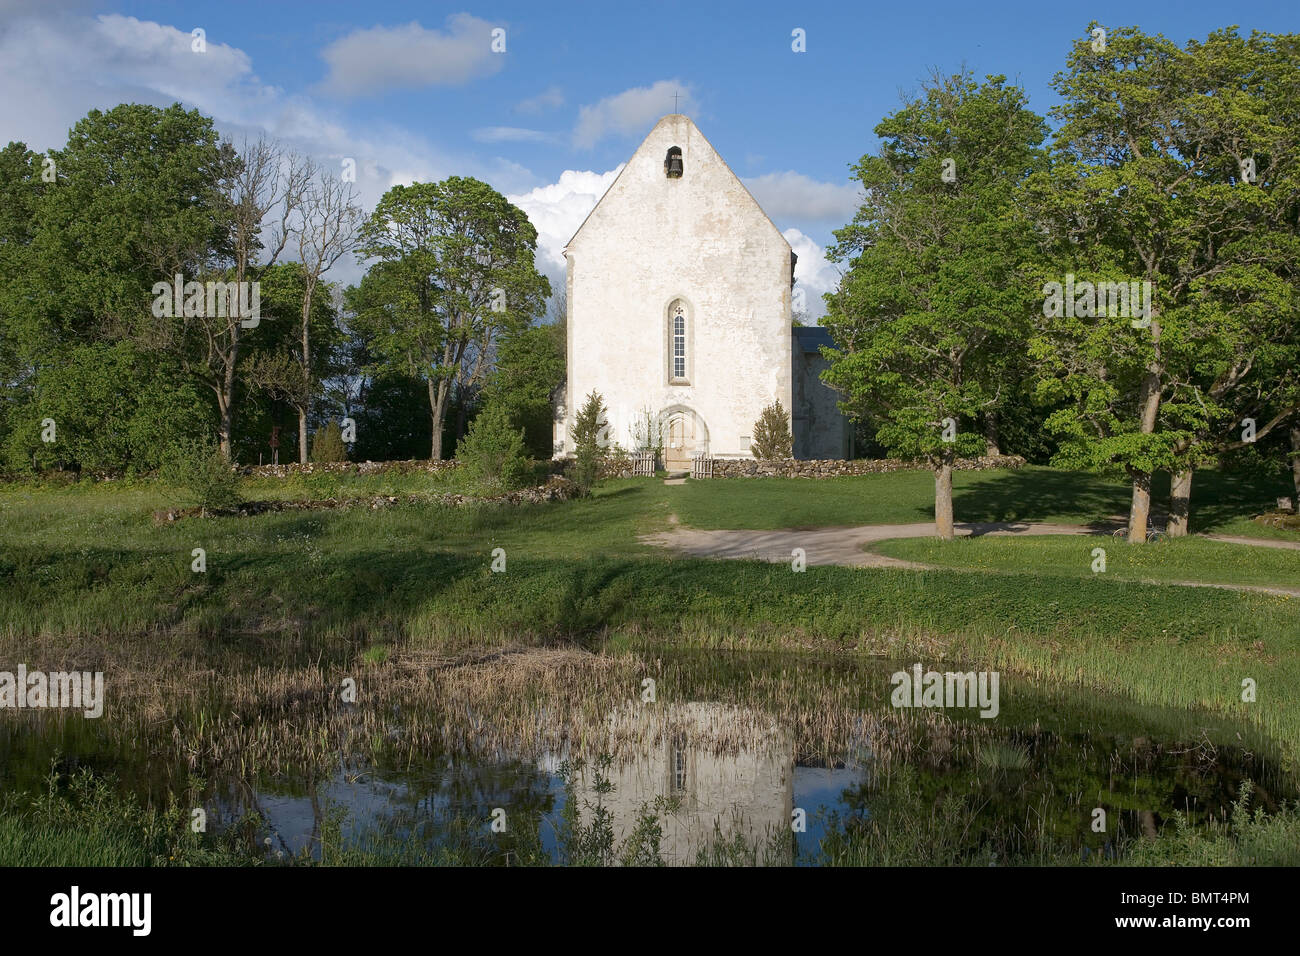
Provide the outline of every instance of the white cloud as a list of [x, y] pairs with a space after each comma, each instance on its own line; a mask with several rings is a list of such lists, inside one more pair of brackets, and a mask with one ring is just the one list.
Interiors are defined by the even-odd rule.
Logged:
[[[0, 129], [38, 149], [64, 146], [69, 128], [92, 108], [108, 109], [122, 102], [141, 102], [161, 106], [180, 99], [210, 115], [237, 103], [253, 103], [260, 97], [279, 98], [280, 91], [257, 82], [246, 54], [208, 35], [205, 53], [192, 52], [190, 33], [132, 17], [105, 15], [94, 19], [69, 17], [53, 20], [37, 17], [20, 20], [0, 33], [0, 87], [23, 94], [0, 98]], [[240, 121], [242, 110], [229, 118]]]
[[[192, 53], [190, 31], [124, 16], [79, 17], [67, 14], [50, 16], [43, 12], [0, 26], [0, 88], [22, 93], [0, 98], [0, 131], [38, 151], [65, 146], [69, 129], [92, 109], [106, 110], [128, 101], [163, 107], [178, 101], [211, 117], [220, 132], [238, 143], [264, 134], [314, 158], [321, 167], [339, 173], [344, 157], [356, 160], [356, 185], [362, 207], [368, 212], [386, 190], [397, 183], [440, 180], [454, 173], [476, 176], [504, 192], [524, 192], [538, 181], [530, 171], [509, 160], [452, 154], [424, 136], [399, 126], [373, 121], [366, 128], [350, 127], [306, 96], [292, 95], [257, 78], [248, 54], [224, 43], [216, 31], [208, 30], [205, 53]], [[333, 281], [355, 282], [362, 269], [347, 256], [326, 277]]]
[[426, 29], [416, 22], [397, 27], [376, 27], [354, 31], [320, 51], [330, 70], [321, 86], [325, 91], [344, 97], [364, 96], [399, 89], [415, 89], [438, 85], [456, 85], [498, 72], [504, 64], [505, 56], [491, 51], [493, 24], [463, 12], [448, 17], [445, 31]]
[[745, 179], [744, 184], [772, 219], [798, 220], [803, 222], [828, 221], [840, 226], [851, 221], [862, 201], [861, 189], [851, 184], [840, 185], [817, 181], [792, 170]]
[[804, 307], [811, 318], [818, 319], [824, 315], [826, 311], [822, 295], [838, 288], [840, 277], [834, 266], [826, 260], [824, 248], [798, 229], [790, 228], [782, 233], [798, 257], [795, 269], [795, 296], [802, 290]]
[[551, 86], [537, 95], [522, 101], [516, 105], [515, 110], [520, 113], [531, 114], [538, 114], [550, 109], [554, 109], [563, 105], [565, 100], [562, 90], [557, 86]]
[[523, 194], [507, 196], [508, 200], [524, 211], [538, 232], [537, 267], [551, 278], [553, 290], [562, 289], [565, 269], [563, 249], [623, 168], [622, 164], [614, 169], [606, 172], [565, 170], [556, 183], [533, 189]]
[[486, 143], [515, 142], [543, 142], [551, 139], [550, 134], [536, 130], [514, 127], [495, 126], [479, 128], [472, 131], [471, 136], [475, 141]]
[[578, 121], [574, 134], [574, 144], [581, 148], [590, 148], [609, 134], [645, 133], [654, 121], [673, 111], [673, 93], [681, 94], [676, 106], [676, 112], [695, 112], [697, 107], [689, 86], [675, 80], [660, 80], [649, 87], [633, 88], [580, 108]]

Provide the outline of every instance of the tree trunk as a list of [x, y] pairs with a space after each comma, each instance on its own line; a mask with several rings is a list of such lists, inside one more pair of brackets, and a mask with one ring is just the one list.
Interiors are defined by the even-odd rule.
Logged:
[[[1150, 499], [1151, 473], [1129, 470], [1134, 478], [1127, 539], [1131, 543], [1146, 543], [1150, 510]], [[1160, 378], [1158, 368], [1150, 367], [1143, 379], [1140, 403], [1140, 434], [1149, 435], [1154, 433], [1161, 396]], [[1158, 326], [1153, 318], [1153, 334], [1158, 335]]]
[[302, 406], [299, 410], [299, 447], [300, 463], [307, 464], [308, 458], [307, 418], [310, 406], [312, 385], [310, 337], [310, 313], [314, 293], [315, 283], [309, 280], [305, 285], [301, 319], [301, 338], [303, 373], [303, 383]]
[[233, 321], [231, 328], [232, 339], [228, 361], [224, 370], [222, 382], [218, 389], [218, 400], [220, 415], [219, 437], [220, 441], [220, 449], [227, 461], [233, 461], [233, 428], [235, 416], [234, 408], [235, 400], [235, 372], [239, 354], [240, 321]]
[[431, 454], [431, 460], [437, 461], [442, 459], [443, 448], [442, 435], [449, 390], [445, 384], [445, 380], [437, 384], [431, 379], [428, 383], [428, 392], [431, 409], [431, 427], [432, 431]]
[[983, 430], [986, 446], [986, 456], [991, 457], [1001, 456], [997, 413], [991, 410], [984, 413], [982, 417]]
[[1291, 467], [1296, 497], [1293, 503], [1298, 513], [1300, 510], [1300, 419], [1290, 427], [1290, 435], [1292, 458]]
[[942, 458], [935, 470], [935, 522], [937, 535], [944, 540], [953, 540], [954, 534], [952, 491], [952, 464], [954, 456], [952, 450], [945, 450]]
[[1128, 535], [1127, 539], [1129, 543], [1145, 543], [1150, 509], [1151, 473], [1130, 471], [1133, 481], [1133, 486], [1128, 526]]
[[1171, 481], [1169, 517], [1166, 532], [1169, 537], [1183, 537], [1189, 533], [1190, 497], [1194, 472], [1193, 467], [1189, 466], [1172, 474]]
[[232, 449], [233, 414], [231, 399], [232, 392], [221, 386], [216, 386], [215, 390], [219, 411], [219, 438], [220, 450], [227, 461], [231, 461]]

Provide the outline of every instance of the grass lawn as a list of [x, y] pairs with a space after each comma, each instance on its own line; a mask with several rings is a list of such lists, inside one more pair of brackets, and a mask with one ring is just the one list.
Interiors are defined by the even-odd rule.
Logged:
[[[874, 475], [824, 479], [738, 479], [687, 482], [673, 499], [673, 508], [685, 525], [703, 529], [768, 529], [933, 521], [933, 475], [925, 470]], [[954, 472], [954, 513], [957, 521], [1030, 521], [1086, 524], [1128, 514], [1131, 485], [1099, 476], [1028, 465], [1016, 470]], [[1273, 480], [1243, 477], [1206, 469], [1195, 475], [1191, 530], [1261, 537], [1297, 537], [1255, 524], [1248, 516], [1273, 508], [1276, 497], [1295, 494], [1283, 474]], [[1153, 483], [1153, 503], [1158, 512], [1167, 504], [1168, 478], [1158, 475]]]
[[[1111, 564], [1105, 576], [1089, 573], [1091, 539], [1038, 540], [1066, 550], [1052, 558], [1014, 550], [1037, 542], [962, 542], [950, 548], [956, 564], [968, 565], [967, 554], [998, 556], [1000, 574], [817, 567], [796, 575], [786, 565], [684, 559], [639, 543], [636, 535], [667, 528], [670, 514], [695, 527], [757, 528], [927, 520], [932, 482], [924, 472], [830, 480], [717, 480], [673, 486], [642, 478], [604, 482], [591, 499], [539, 506], [450, 508], [432, 504], [152, 523], [151, 512], [170, 503], [155, 485], [115, 483], [58, 488], [11, 486], [0, 491], [0, 660], [113, 664], [143, 645], [212, 667], [239, 662], [247, 635], [256, 654], [351, 657], [391, 642], [448, 650], [481, 644], [578, 642], [594, 647], [649, 641], [701, 646], [809, 648], [876, 653], [932, 663], [962, 661], [1127, 694], [1140, 701], [1244, 716], [1300, 751], [1300, 601], [1270, 595], [1140, 584], [1124, 577], [1183, 577], [1209, 554], [1232, 556], [1233, 571], [1251, 580], [1278, 579], [1295, 554], [1190, 542], [1131, 549], [1105, 541]], [[1094, 520], [1124, 507], [1127, 491], [1119, 485], [1043, 468], [1016, 471], [957, 475], [956, 511], [962, 520]], [[1201, 527], [1230, 527], [1233, 516], [1270, 504], [1263, 489], [1208, 474], [1199, 479]], [[405, 475], [401, 494], [446, 489], [444, 478]], [[1259, 682], [1259, 703], [1240, 703], [1242, 677]], [[491, 573], [492, 550], [506, 550], [507, 573]], [[191, 571], [193, 548], [206, 550], [207, 572]]]
[[[898, 539], [873, 544], [871, 549], [886, 555], [925, 564], [983, 572], [1019, 573], [1074, 578], [1108, 577], [1132, 581], [1196, 581], [1212, 583], [1300, 588], [1300, 550], [1258, 547], [1194, 538], [1168, 540], [1150, 545], [1131, 545], [1113, 538], [1084, 536], [1052, 536], [1016, 538], [986, 536], [960, 538], [947, 543], [936, 538]], [[1106, 571], [1094, 573], [1092, 549], [1100, 547], [1106, 551]]]

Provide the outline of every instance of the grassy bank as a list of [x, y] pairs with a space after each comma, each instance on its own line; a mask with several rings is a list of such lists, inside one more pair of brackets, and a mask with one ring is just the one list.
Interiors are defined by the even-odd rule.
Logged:
[[[1014, 573], [1083, 579], [1099, 575], [1130, 581], [1190, 581], [1259, 587], [1300, 588], [1300, 550], [1246, 546], [1196, 538], [1167, 540], [1151, 545], [1133, 545], [1112, 538], [1084, 536], [1005, 537], [986, 536], [960, 538], [949, 543], [933, 538], [899, 539], [872, 544], [871, 551], [924, 564], [983, 572]], [[1104, 548], [1106, 564], [1104, 572], [1093, 571], [1094, 548]]]
[[[696, 527], [757, 527], [925, 520], [931, 479], [921, 472], [823, 481], [733, 480], [670, 486], [643, 480], [606, 481], [589, 500], [525, 507], [415, 505], [153, 524], [149, 515], [166, 501], [155, 486], [8, 487], [0, 496], [0, 659], [32, 665], [118, 663], [136, 637], [208, 667], [271, 655], [359, 655], [390, 645], [449, 652], [485, 644], [578, 642], [593, 647], [646, 641], [708, 647], [811, 648], [974, 663], [1131, 695], [1142, 702], [1239, 715], [1294, 746], [1300, 739], [1300, 700], [1287, 690], [1300, 684], [1300, 601], [1268, 595], [1141, 584], [1125, 577], [1166, 579], [1230, 573], [1252, 581], [1282, 580], [1294, 554], [1191, 541], [1146, 548], [1110, 547], [1108, 573], [1091, 575], [1088, 539], [956, 543], [947, 553], [963, 566], [986, 552], [1000, 574], [816, 567], [797, 575], [784, 565], [679, 559], [638, 542], [637, 535], [667, 528], [671, 514]], [[958, 475], [958, 513], [963, 519], [1093, 520], [1123, 500], [1124, 488], [1044, 469]], [[1261, 493], [1226, 483], [1214, 508], [1227, 515]], [[435, 476], [401, 476], [403, 493], [446, 486]], [[1249, 676], [1260, 686], [1257, 704], [1240, 702], [1241, 681]], [[489, 570], [496, 547], [505, 550], [506, 573]], [[192, 571], [194, 548], [205, 550], [206, 571]], [[932, 542], [914, 540], [889, 547], [936, 548]], [[1026, 545], [1062, 552], [1016, 552]]]

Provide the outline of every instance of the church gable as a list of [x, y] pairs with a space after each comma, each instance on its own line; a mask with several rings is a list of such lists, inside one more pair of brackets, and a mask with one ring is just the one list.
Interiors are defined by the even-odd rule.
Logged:
[[665, 468], [685, 471], [694, 457], [750, 457], [755, 422], [771, 402], [791, 409], [793, 362], [803, 371], [808, 363], [792, 355], [791, 310], [794, 252], [773, 222], [689, 118], [671, 114], [656, 124], [566, 247], [568, 320], [566, 326], [568, 357], [564, 410], [556, 432], [556, 454], [572, 452], [570, 429], [577, 406], [594, 391], [606, 403], [609, 438], [626, 448], [641, 447], [657, 421]]
[[567, 248], [575, 251], [631, 216], [642, 220], [649, 237], [670, 240], [682, 236], [730, 237], [757, 250], [775, 242], [792, 254], [787, 241], [732, 170], [687, 116], [675, 114], [663, 117], [646, 137], [614, 182], [571, 239]]

